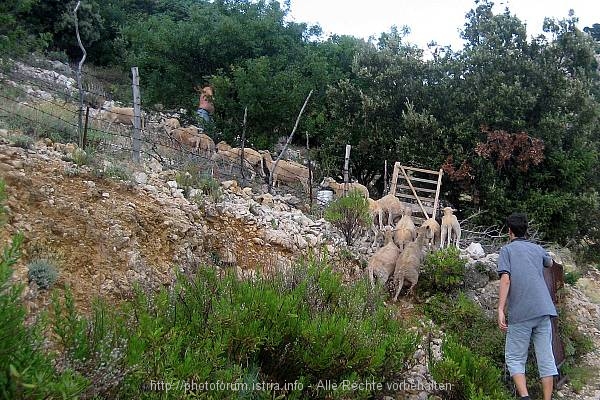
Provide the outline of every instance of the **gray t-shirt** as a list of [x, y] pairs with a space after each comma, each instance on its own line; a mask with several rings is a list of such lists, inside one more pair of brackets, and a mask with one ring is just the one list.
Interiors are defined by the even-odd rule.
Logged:
[[516, 238], [507, 245], [503, 246], [500, 252], [497, 270], [499, 274], [508, 273], [510, 277], [510, 285], [507, 302], [508, 306], [508, 320], [509, 324], [520, 322], [546, 315], [558, 316], [548, 288], [545, 282], [543, 274], [543, 268], [552, 266], [553, 261], [550, 255], [540, 246], [522, 238]]

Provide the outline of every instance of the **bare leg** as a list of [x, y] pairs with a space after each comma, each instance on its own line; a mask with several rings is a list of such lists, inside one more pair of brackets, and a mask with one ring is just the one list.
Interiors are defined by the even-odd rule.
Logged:
[[551, 397], [553, 389], [553, 376], [549, 376], [541, 378], [542, 387], [543, 391], [543, 399], [546, 400], [551, 400]]
[[394, 302], [396, 302], [401, 291], [404, 283], [404, 276], [401, 276], [399, 281], [398, 284], [394, 298], [393, 297]]
[[519, 374], [514, 374], [512, 377], [517, 390], [518, 395], [522, 397], [523, 396], [528, 396], [528, 391], [526, 385], [526, 379], [524, 374], [517, 373]]

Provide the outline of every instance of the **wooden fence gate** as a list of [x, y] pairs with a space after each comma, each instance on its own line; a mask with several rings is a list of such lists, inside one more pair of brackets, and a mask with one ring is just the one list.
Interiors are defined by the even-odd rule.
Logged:
[[424, 219], [436, 217], [439, 206], [439, 199], [443, 170], [435, 171], [426, 169], [410, 167], [401, 165], [399, 161], [394, 164], [394, 169], [390, 188], [390, 192], [399, 197], [402, 203], [411, 206], [414, 216]]

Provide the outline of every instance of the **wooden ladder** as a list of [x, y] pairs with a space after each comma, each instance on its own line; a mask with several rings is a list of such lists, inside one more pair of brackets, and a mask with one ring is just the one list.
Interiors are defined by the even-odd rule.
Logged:
[[390, 188], [390, 192], [397, 196], [403, 204], [411, 207], [414, 215], [418, 218], [423, 220], [436, 217], [439, 206], [439, 199], [443, 170], [436, 171], [420, 168], [410, 167], [401, 165], [399, 161], [394, 164], [394, 169]]

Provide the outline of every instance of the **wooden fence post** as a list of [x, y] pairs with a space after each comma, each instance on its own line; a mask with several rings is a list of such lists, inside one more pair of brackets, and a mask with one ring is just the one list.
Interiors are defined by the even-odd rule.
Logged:
[[312, 210], [313, 203], [312, 182], [312, 170], [310, 154], [309, 139], [309, 135], [307, 131], [306, 134], [306, 140], [307, 158], [308, 162], [309, 180], [309, 203]]
[[343, 173], [344, 179], [344, 196], [346, 196], [348, 191], [349, 175], [349, 161], [350, 157], [351, 145], [347, 144], [345, 150], [345, 157]]
[[87, 133], [88, 129], [89, 113], [89, 106], [86, 107], [85, 121], [83, 133], [82, 149], [85, 150], [87, 146]]
[[78, 125], [78, 140], [80, 148], [84, 148], [83, 131], [83, 97], [82, 72], [82, 68], [86, 58], [87, 53], [82, 43], [79, 32], [78, 25], [78, 19], [77, 12], [80, 5], [81, 1], [78, 1], [74, 10], [73, 9], [73, 14], [75, 21], [76, 36], [77, 38], [78, 44], [82, 51], [83, 55], [78, 65], [77, 75], [77, 79], [79, 94], [79, 100]]
[[246, 181], [244, 172], [244, 168], [245, 148], [246, 128], [247, 122], [247, 107], [245, 107], [243, 122], [242, 136], [241, 141], [240, 163], [240, 171], [243, 185], [245, 185], [245, 181]]
[[382, 194], [387, 195], [388, 193], [388, 185], [387, 176], [388, 172], [387, 161], [386, 159], [384, 162], [384, 193]]
[[132, 158], [134, 162], [139, 163], [140, 161], [141, 139], [141, 105], [139, 87], [139, 82], [138, 67], [132, 67], [132, 78], [133, 82], [132, 85], [133, 95], [134, 117], [134, 127], [132, 141]]

